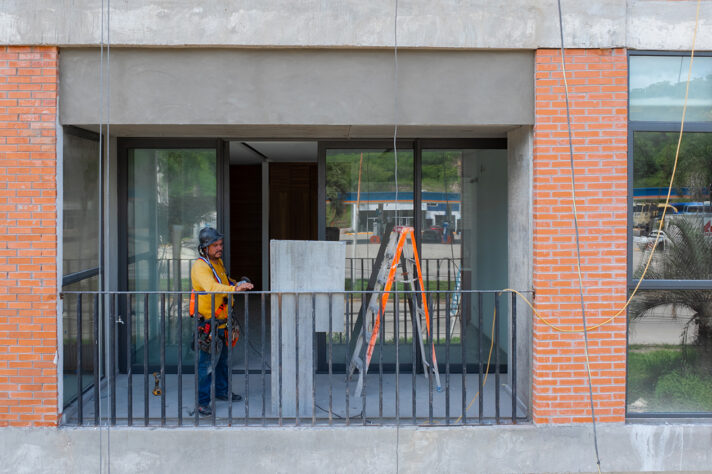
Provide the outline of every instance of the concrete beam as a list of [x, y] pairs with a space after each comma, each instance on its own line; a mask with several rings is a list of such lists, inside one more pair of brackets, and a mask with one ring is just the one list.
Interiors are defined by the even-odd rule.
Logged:
[[[394, 43], [395, 2], [376, 0], [346, 0], [335, 2], [316, 0], [219, 0], [197, 3], [192, 0], [115, 0], [111, 6], [111, 43], [117, 46], [181, 47], [190, 46], [210, 47], [365, 48], [391, 48]], [[509, 0], [505, 3], [486, 0], [412, 0], [398, 4], [398, 43], [402, 48], [509, 49], [530, 49], [559, 47], [559, 36], [556, 0]], [[696, 1], [640, 0], [562, 0], [566, 45], [577, 48], [604, 48], [621, 47], [670, 50], [689, 49]], [[0, 0], [0, 45], [98, 46], [101, 38], [101, 2], [89, 0]], [[712, 50], [712, 4], [703, 2], [698, 48]]]
[[[591, 426], [518, 426], [452, 427], [396, 427], [246, 428], [211, 428], [142, 429], [112, 428], [110, 434], [111, 452], [107, 451], [108, 431], [95, 428], [69, 429], [21, 429], [5, 428], [0, 430], [0, 455], [3, 472], [30, 472], [37, 473], [105, 471], [111, 462], [111, 472], [211, 472], [315, 472], [330, 471], [347, 473], [382, 472], [596, 472]], [[603, 471], [707, 471], [712, 464], [712, 425], [625, 424], [604, 424], [598, 426], [599, 444]]]
[[[111, 52], [111, 117], [112, 131], [119, 125], [273, 125], [366, 126], [360, 133], [368, 135], [368, 128], [394, 124], [395, 116], [393, 52], [385, 51], [182, 49], [115, 49]], [[398, 58], [398, 124], [404, 126], [491, 126], [533, 124], [534, 96], [534, 58], [530, 51], [403, 51]], [[98, 49], [61, 49], [60, 60], [60, 120], [62, 124], [84, 125], [98, 122], [100, 93]]]
[[[336, 2], [316, 0], [220, 0], [196, 3], [192, 0], [123, 0], [111, 4], [111, 40], [114, 45], [137, 46], [329, 47], [350, 48], [392, 47], [394, 43], [395, 2], [378, 0], [347, 0]], [[398, 4], [398, 44], [406, 48], [465, 48], [534, 49], [558, 44], [558, 22], [555, 0], [510, 0], [504, 3], [485, 0], [456, 1], [452, 0], [413, 0]], [[97, 45], [101, 37], [101, 3], [93, 0], [2, 0], [0, 11], [0, 44], [45, 44], [65, 46]], [[574, 47], [607, 47], [624, 45], [626, 2], [622, 0], [600, 0], [593, 2], [564, 0], [565, 20], [570, 25], [568, 42]]]

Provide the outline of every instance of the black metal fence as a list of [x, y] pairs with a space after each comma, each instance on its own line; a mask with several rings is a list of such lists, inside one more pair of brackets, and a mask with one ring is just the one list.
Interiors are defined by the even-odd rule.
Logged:
[[[409, 293], [395, 288], [382, 312], [382, 323], [372, 339], [373, 318], [359, 327], [355, 323], [363, 303], [371, 294], [360, 290], [337, 293], [288, 293], [254, 292], [237, 294], [234, 303], [236, 317], [225, 320], [227, 339], [221, 350], [218, 325], [211, 325], [209, 349], [201, 357], [200, 342], [201, 320], [188, 315], [189, 292], [63, 292], [64, 310], [75, 314], [74, 334], [64, 334], [65, 383], [76, 383], [76, 398], [65, 401], [63, 424], [74, 426], [108, 424], [126, 426], [228, 426], [389, 424], [446, 425], [513, 423], [528, 419], [528, 410], [517, 393], [517, 305], [513, 294], [492, 291], [428, 290], [428, 322], [408, 305]], [[366, 348], [373, 338], [371, 362], [360, 395], [354, 392], [360, 370], [352, 370], [351, 340], [361, 337]], [[199, 359], [209, 357], [210, 395], [209, 416], [199, 411]], [[226, 352], [228, 370], [227, 393], [240, 392], [243, 400], [216, 400], [219, 382], [215, 367], [222, 350]], [[241, 335], [236, 346], [229, 342], [237, 324]], [[213, 312], [221, 304], [211, 295]], [[422, 331], [417, 331], [416, 318], [421, 318]], [[293, 328], [284, 324], [293, 320]]]

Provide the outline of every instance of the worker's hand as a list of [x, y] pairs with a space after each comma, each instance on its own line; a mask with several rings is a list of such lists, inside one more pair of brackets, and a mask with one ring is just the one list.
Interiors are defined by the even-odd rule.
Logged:
[[239, 284], [235, 286], [235, 291], [245, 291], [250, 290], [253, 288], [253, 284], [248, 282], [243, 281], [239, 283]]

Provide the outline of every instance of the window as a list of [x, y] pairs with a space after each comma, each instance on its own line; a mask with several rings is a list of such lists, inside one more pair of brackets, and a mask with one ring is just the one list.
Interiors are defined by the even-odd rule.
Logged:
[[[628, 356], [627, 411], [631, 417], [655, 414], [669, 416], [712, 415], [712, 205], [712, 57], [695, 57], [690, 85], [686, 117], [675, 178], [672, 184], [669, 205], [665, 207], [678, 141], [690, 55], [657, 55], [632, 53], [630, 57], [629, 134], [632, 145], [629, 149], [631, 171], [629, 243], [629, 292], [645, 272], [644, 278], [628, 309]], [[664, 210], [666, 215], [660, 228]]]
[[[63, 155], [63, 202], [62, 206], [63, 222], [63, 280], [62, 291], [99, 291], [99, 237], [100, 221], [99, 178], [99, 145], [98, 136], [80, 130], [67, 127], [64, 132]], [[65, 407], [93, 382], [94, 361], [93, 348], [94, 329], [92, 312], [95, 306], [92, 298], [78, 299], [76, 294], [70, 294], [63, 301], [63, 398]]]

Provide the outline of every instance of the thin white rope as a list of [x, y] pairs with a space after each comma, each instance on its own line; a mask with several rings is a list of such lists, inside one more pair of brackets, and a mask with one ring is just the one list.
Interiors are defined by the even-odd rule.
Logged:
[[397, 31], [398, 9], [398, 0], [395, 0], [394, 31], [394, 85], [393, 89], [394, 97], [394, 110], [393, 114], [394, 120], [393, 146], [394, 152], [394, 166], [395, 188], [395, 220], [394, 225], [398, 225], [398, 174], [398, 155], [397, 144], [398, 122], [398, 50]]
[[[106, 90], [106, 135], [105, 144], [106, 150], [105, 157], [107, 165], [105, 169], [106, 176], [105, 183], [105, 196], [111, 196], [110, 189], [109, 169], [110, 159], [110, 124], [111, 102], [110, 98], [111, 94], [111, 68], [110, 47], [111, 43], [110, 32], [110, 22], [111, 0], [107, 0], [106, 26], [107, 38], [107, 46], [106, 81], [107, 85]], [[111, 456], [110, 405], [112, 394], [112, 384], [111, 375], [113, 372], [113, 366], [110, 366], [107, 375], [108, 386], [107, 409], [107, 473], [111, 473]], [[114, 328], [110, 319], [109, 321], [107, 334], [109, 342], [112, 340]], [[111, 363], [112, 359], [111, 355], [108, 359], [110, 365]], [[105, 206], [111, 201], [105, 200]], [[109, 308], [109, 313], [111, 313], [112, 308]]]
[[[104, 176], [103, 155], [104, 134], [103, 133], [103, 122], [104, 116], [103, 105], [104, 89], [103, 91], [104, 81], [103, 77], [104, 71], [104, 17], [105, 1], [101, 0], [100, 23], [100, 57], [99, 80], [99, 150], [98, 155], [100, 172], [99, 179], [102, 180]], [[99, 409], [98, 417], [99, 423], [99, 467], [98, 471], [102, 473], [103, 465], [103, 413], [101, 400], [103, 391], [102, 388], [101, 378], [99, 378], [99, 403], [97, 404]], [[98, 347], [99, 360], [97, 362], [99, 365], [98, 369], [100, 374], [102, 368], [101, 359], [103, 352], [103, 344], [101, 332], [98, 328], [95, 332], [98, 334], [96, 343]], [[104, 314], [98, 310], [104, 306], [101, 304], [96, 308], [97, 314], [101, 314], [101, 319], [97, 320], [93, 323], [98, 324], [103, 320]], [[105, 299], [102, 295], [100, 299], [96, 299], [97, 303]], [[100, 284], [104, 287], [104, 280]], [[103, 202], [102, 198], [100, 195], [100, 202]], [[105, 279], [104, 274], [101, 278]]]

